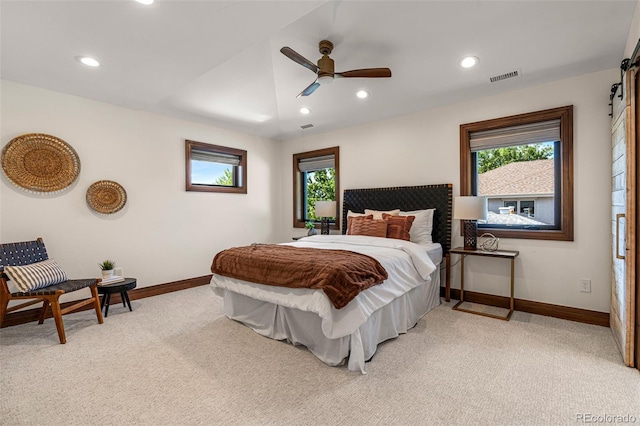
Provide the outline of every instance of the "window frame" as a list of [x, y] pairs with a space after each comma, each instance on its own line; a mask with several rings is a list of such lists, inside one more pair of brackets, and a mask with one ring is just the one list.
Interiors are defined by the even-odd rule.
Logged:
[[[247, 151], [239, 149], [227, 147], [189, 140], [185, 140], [185, 157], [186, 165], [185, 169], [186, 175], [186, 191], [227, 193], [236, 193], [247, 194]], [[234, 181], [240, 180], [240, 185], [236, 186], [210, 185], [197, 184], [191, 182], [192, 174], [191, 164], [192, 156], [192, 151], [194, 148], [210, 152], [236, 156], [239, 157], [239, 165], [234, 167]]]
[[[330, 222], [330, 230], [340, 230], [340, 203], [339, 154], [339, 147], [332, 147], [317, 150], [293, 154], [293, 162], [292, 166], [293, 174], [293, 228], [304, 228], [306, 223], [303, 212], [303, 205], [305, 198], [305, 186], [303, 183], [303, 178], [304, 172], [299, 171], [298, 165], [301, 160], [318, 157], [334, 155], [336, 213], [335, 220]], [[314, 221], [316, 229], [320, 227], [320, 221]]]
[[475, 132], [498, 129], [520, 125], [559, 119], [560, 123], [560, 159], [555, 161], [560, 161], [560, 182], [555, 184], [560, 190], [560, 210], [558, 224], [560, 229], [507, 229], [483, 225], [478, 227], [478, 235], [489, 232], [499, 238], [537, 239], [545, 240], [574, 241], [573, 170], [573, 105], [561, 107], [460, 125], [460, 196], [466, 196], [473, 195], [473, 185], [476, 175], [476, 166], [472, 160], [470, 141], [471, 134]]

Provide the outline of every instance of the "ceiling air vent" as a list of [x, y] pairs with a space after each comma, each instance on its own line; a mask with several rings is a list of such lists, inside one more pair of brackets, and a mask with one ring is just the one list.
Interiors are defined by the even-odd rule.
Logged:
[[511, 78], [518, 77], [522, 74], [519, 70], [515, 70], [510, 72], [495, 76], [489, 78], [490, 82], [493, 83]]
[[313, 127], [313, 124], [306, 124], [301, 126], [300, 125], [301, 129], [307, 129]]

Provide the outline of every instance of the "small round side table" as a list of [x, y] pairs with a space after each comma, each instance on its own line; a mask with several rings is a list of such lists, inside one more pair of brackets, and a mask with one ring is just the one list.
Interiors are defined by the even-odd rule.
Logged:
[[127, 291], [134, 289], [137, 284], [136, 278], [126, 278], [122, 281], [115, 283], [97, 286], [98, 293], [103, 296], [101, 302], [101, 308], [104, 309], [104, 317], [107, 317], [109, 308], [111, 295], [118, 292], [121, 296], [124, 307], [128, 306], [129, 310], [132, 311], [130, 300]]

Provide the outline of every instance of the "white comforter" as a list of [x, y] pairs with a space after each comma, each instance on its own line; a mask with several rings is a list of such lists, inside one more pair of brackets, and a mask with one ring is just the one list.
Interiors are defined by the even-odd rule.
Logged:
[[278, 287], [247, 282], [214, 274], [211, 281], [214, 292], [222, 297], [228, 291], [245, 295], [255, 299], [297, 309], [316, 313], [322, 320], [322, 331], [327, 338], [334, 339], [352, 334], [365, 322], [372, 313], [413, 288], [430, 281], [430, 274], [436, 270], [436, 266], [429, 256], [425, 247], [408, 241], [364, 236], [326, 235], [318, 235], [304, 238], [296, 242], [285, 244], [300, 247], [349, 250], [368, 255], [378, 260], [387, 271], [389, 278], [382, 283], [362, 292], [343, 309], [335, 309], [324, 293], [320, 290]]

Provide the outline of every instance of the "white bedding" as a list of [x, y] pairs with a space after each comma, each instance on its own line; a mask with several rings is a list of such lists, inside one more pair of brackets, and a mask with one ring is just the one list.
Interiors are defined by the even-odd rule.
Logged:
[[215, 293], [224, 297], [227, 292], [231, 292], [274, 304], [317, 314], [321, 319], [322, 333], [331, 340], [354, 334], [366, 322], [373, 313], [414, 288], [432, 281], [431, 277], [442, 257], [442, 249], [439, 243], [420, 245], [402, 240], [361, 236], [331, 235], [317, 235], [286, 244], [291, 246], [349, 250], [368, 255], [378, 260], [387, 271], [389, 276], [387, 280], [362, 292], [343, 309], [335, 309], [324, 293], [320, 290], [278, 287], [247, 282], [214, 274], [211, 281], [211, 285]]

